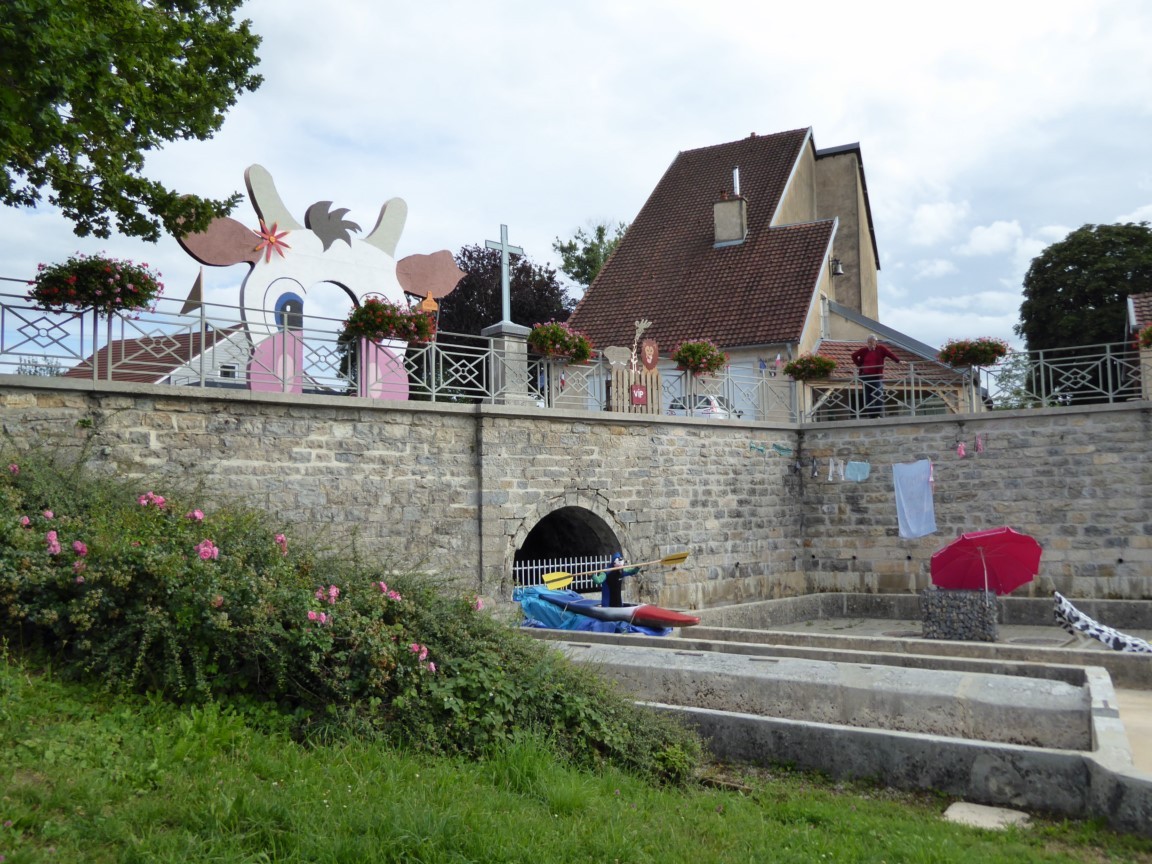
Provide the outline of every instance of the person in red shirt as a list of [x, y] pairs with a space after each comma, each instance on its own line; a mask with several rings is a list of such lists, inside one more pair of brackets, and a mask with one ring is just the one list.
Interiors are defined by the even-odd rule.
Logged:
[[876, 335], [870, 335], [866, 341], [866, 346], [854, 351], [851, 357], [858, 370], [858, 376], [863, 387], [864, 403], [863, 412], [864, 416], [882, 416], [884, 391], [883, 386], [884, 365], [886, 358], [898, 363], [902, 363], [897, 356], [884, 345], [879, 344]]

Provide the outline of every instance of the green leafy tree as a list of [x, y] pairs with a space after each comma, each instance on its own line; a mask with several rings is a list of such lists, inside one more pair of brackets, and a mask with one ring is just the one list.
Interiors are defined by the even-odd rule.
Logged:
[[557, 236], [552, 248], [561, 256], [562, 261], [560, 269], [575, 282], [585, 287], [590, 286], [608, 259], [619, 245], [627, 229], [627, 225], [621, 221], [613, 229], [605, 223], [600, 223], [593, 226], [591, 236], [582, 229], [577, 230], [573, 239], [563, 243]]
[[1152, 291], [1152, 230], [1147, 222], [1107, 225], [1085, 225], [1047, 248], [1033, 260], [1024, 278], [1024, 298], [1015, 332], [1025, 339], [1029, 350], [1055, 349], [1122, 341], [1126, 339], [1126, 301], [1130, 294]]
[[[441, 301], [438, 326], [441, 331], [477, 335], [484, 328], [500, 321], [502, 315], [501, 262], [499, 251], [478, 246], [466, 246], [455, 257], [457, 265], [466, 274], [454, 291]], [[510, 313], [514, 323], [530, 326], [551, 320], [565, 321], [576, 303], [558, 280], [556, 271], [549, 267], [535, 264], [525, 256], [514, 256], [510, 262]]]
[[226, 214], [241, 199], [238, 193], [223, 201], [184, 196], [143, 175], [145, 155], [168, 141], [209, 138], [222, 125], [224, 114], [242, 92], [256, 89], [263, 79], [251, 73], [260, 39], [250, 31], [250, 22], [233, 18], [243, 0], [6, 0], [0, 4], [0, 202], [10, 206], [36, 206], [47, 188], [49, 201], [60, 208], [78, 235], [110, 236], [112, 221], [122, 234], [157, 241], [163, 229], [174, 234], [204, 228], [212, 218]]

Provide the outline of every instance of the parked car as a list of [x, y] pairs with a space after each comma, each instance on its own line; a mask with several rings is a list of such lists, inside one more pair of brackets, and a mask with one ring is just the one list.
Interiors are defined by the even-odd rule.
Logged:
[[676, 397], [671, 401], [668, 412], [670, 415], [683, 416], [695, 416], [716, 419], [722, 419], [739, 418], [743, 416], [743, 412], [736, 409], [726, 397], [701, 394], [690, 398], [694, 399], [692, 411], [688, 411], [686, 397]]

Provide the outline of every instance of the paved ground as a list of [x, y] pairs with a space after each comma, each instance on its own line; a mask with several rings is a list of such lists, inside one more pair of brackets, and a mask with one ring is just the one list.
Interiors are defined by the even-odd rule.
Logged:
[[[1135, 767], [1142, 771], [1152, 772], [1152, 691], [1115, 688], [1121, 718], [1127, 733]], [[922, 631], [922, 623], [918, 620], [864, 619], [838, 618], [797, 622], [783, 626], [765, 629], [793, 632], [828, 633], [851, 636], [917, 637]], [[1078, 640], [1054, 625], [1049, 626], [1000, 625], [1000, 642], [1055, 647], [1067, 646], [1107, 652], [1111, 650], [1102, 644], [1091, 640]], [[1131, 631], [1129, 634], [1152, 642], [1152, 631]], [[1148, 662], [1152, 665], [1152, 655], [1148, 655]]]

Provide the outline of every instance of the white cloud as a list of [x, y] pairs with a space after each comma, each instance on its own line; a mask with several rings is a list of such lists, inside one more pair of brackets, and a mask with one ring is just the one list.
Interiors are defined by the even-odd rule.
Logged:
[[1117, 217], [1114, 221], [1117, 223], [1131, 223], [1148, 222], [1152, 223], [1152, 204], [1148, 204], [1140, 207], [1128, 214]]
[[970, 208], [967, 202], [938, 201], [918, 205], [912, 213], [907, 234], [910, 244], [921, 246], [934, 245], [947, 240], [955, 234], [960, 224], [968, 215]]
[[956, 273], [957, 269], [956, 265], [948, 259], [937, 258], [915, 262], [915, 279], [936, 279]]
[[[591, 0], [577, 5], [495, 0], [482, 7], [460, 0], [414, 5], [345, 0], [338, 15], [319, 15], [305, 0], [248, 0], [242, 13], [264, 39], [259, 50], [264, 86], [240, 99], [213, 140], [176, 143], [148, 156], [155, 178], [188, 192], [218, 197], [243, 189], [243, 169], [255, 161], [269, 168], [288, 208], [299, 218], [312, 202], [332, 199], [362, 225], [371, 225], [383, 200], [401, 195], [411, 208], [398, 253], [433, 252], [495, 239], [501, 223], [537, 263], [552, 263], [551, 243], [592, 219], [631, 221], [678, 151], [786, 129], [811, 127], [818, 147], [860, 142], [881, 262], [881, 321], [929, 343], [967, 334], [1013, 338], [1020, 281], [1032, 258], [1077, 225], [1152, 218], [1145, 138], [1150, 103], [1152, 6], [1139, 0], [974, 0], [950, 11], [946, 28], [927, 16], [893, 19], [902, 12], [841, 0], [827, 0], [820, 10], [829, 22], [813, 51], [811, 14], [805, 8], [721, 0], [703, 5], [685, 0]], [[168, 297], [185, 295], [199, 266], [169, 238], [154, 247], [129, 238], [78, 239], [53, 207], [35, 211], [0, 208], [0, 276], [31, 277], [37, 262], [60, 260], [78, 248], [147, 260], [164, 272]], [[240, 279], [234, 269], [206, 269], [207, 290], [225, 292]], [[251, 223], [253, 209], [244, 201], [234, 216]]]
[[1023, 232], [1018, 221], [997, 221], [987, 226], [977, 226], [970, 231], [968, 242], [956, 248], [958, 254], [969, 256], [995, 255], [1013, 250], [1022, 238]]

